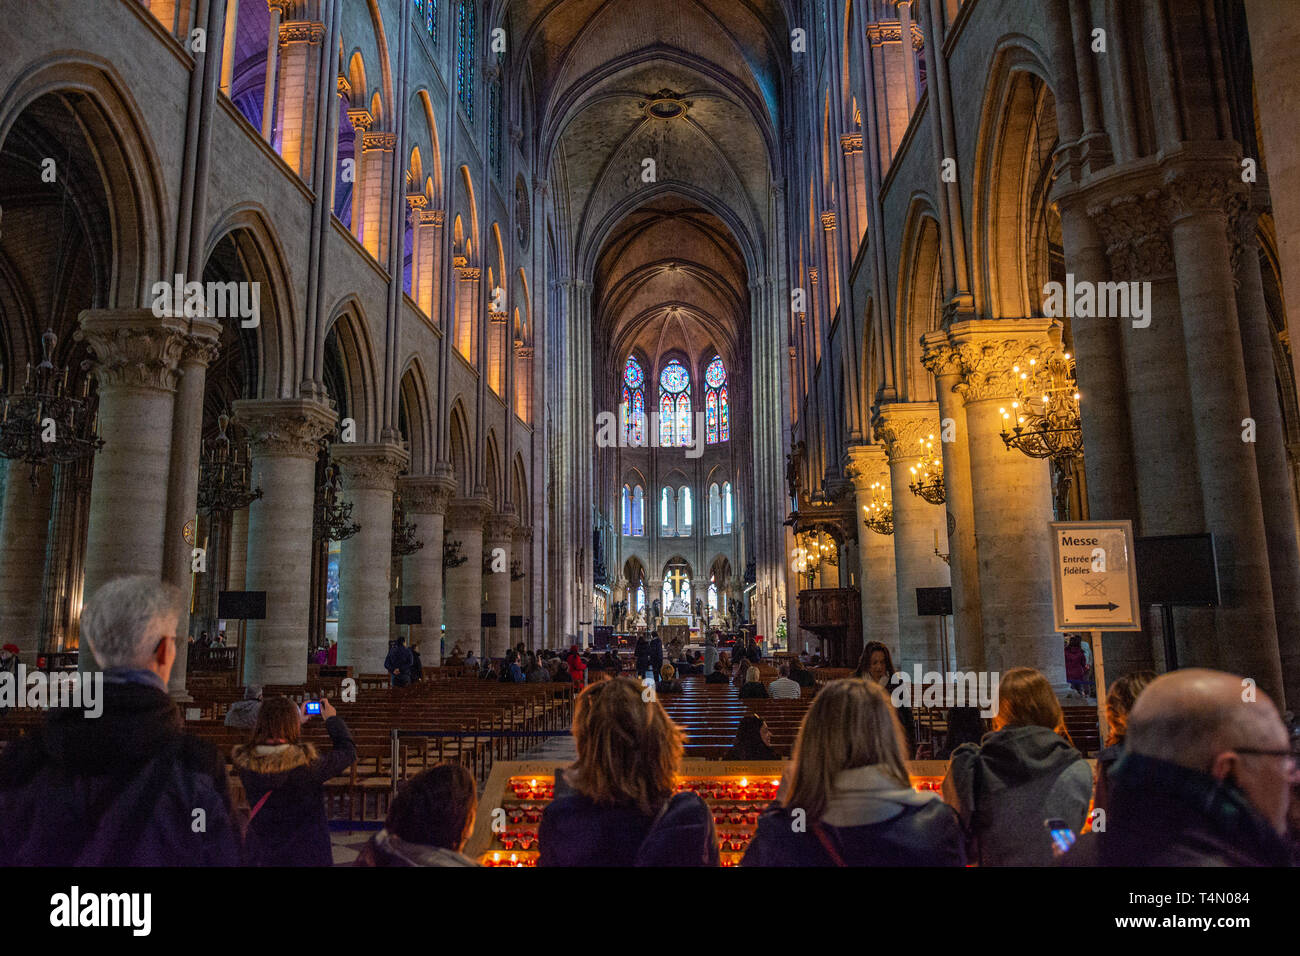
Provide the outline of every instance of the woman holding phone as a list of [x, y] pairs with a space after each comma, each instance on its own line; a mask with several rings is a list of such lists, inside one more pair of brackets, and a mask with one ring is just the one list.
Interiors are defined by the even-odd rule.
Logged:
[[324, 783], [350, 766], [356, 760], [356, 749], [347, 727], [327, 698], [319, 701], [319, 714], [331, 739], [332, 749], [320, 755], [312, 744], [299, 741], [301, 726], [317, 708], [310, 700], [301, 709], [286, 696], [264, 700], [249, 745], [235, 747], [231, 759], [239, 775], [251, 809], [245, 847], [248, 863], [260, 866], [331, 866], [333, 861], [324, 801]]

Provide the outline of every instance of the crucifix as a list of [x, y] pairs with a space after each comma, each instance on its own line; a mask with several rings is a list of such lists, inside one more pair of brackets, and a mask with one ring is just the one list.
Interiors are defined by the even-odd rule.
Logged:
[[673, 583], [674, 587], [674, 592], [677, 596], [681, 594], [681, 583], [686, 580], [689, 580], [689, 576], [676, 567], [668, 577]]

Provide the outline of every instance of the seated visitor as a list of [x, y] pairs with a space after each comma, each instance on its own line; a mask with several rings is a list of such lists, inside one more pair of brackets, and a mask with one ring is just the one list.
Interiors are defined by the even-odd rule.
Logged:
[[622, 677], [594, 684], [576, 697], [572, 730], [578, 757], [574, 764], [556, 775], [555, 799], [543, 810], [539, 830], [540, 866], [717, 866], [720, 859], [712, 812], [702, 798], [690, 791], [674, 793], [685, 740], [681, 729], [671, 721], [657, 701], [644, 701], [640, 682]]
[[738, 725], [735, 741], [724, 756], [723, 760], [781, 760], [780, 756], [771, 746], [772, 735], [770, 729], [761, 716], [751, 713], [742, 718]]
[[396, 687], [407, 686], [411, 681], [411, 669], [413, 661], [410, 650], [405, 646], [405, 638], [399, 636], [390, 647], [384, 662], [384, 668], [390, 674], [391, 686]]
[[793, 754], [792, 767], [784, 775], [776, 803], [763, 813], [741, 864], [746, 866], [963, 866], [966, 860], [958, 815], [935, 794], [913, 789], [904, 758], [904, 739], [889, 697], [874, 683], [858, 679], [832, 681], [817, 694], [802, 721]]
[[[791, 659], [789, 676], [793, 680], [802, 688], [816, 687], [816, 677], [809, 669], [805, 667], [803, 662], [800, 658]], [[807, 658], [806, 654], [801, 657]]]
[[1084, 833], [1064, 858], [1065, 865], [1138, 866], [1292, 866], [1286, 832], [1291, 783], [1297, 762], [1285, 727], [1271, 699], [1258, 689], [1250, 701], [1243, 700], [1243, 680], [1237, 676], [1205, 669], [1185, 669], [1157, 677], [1140, 693], [1128, 718], [1123, 755], [1110, 771], [1105, 831]]
[[1104, 746], [1097, 755], [1095, 777], [1093, 803], [1094, 808], [1106, 808], [1108, 804], [1109, 776], [1115, 765], [1123, 754], [1129, 714], [1139, 695], [1157, 677], [1153, 671], [1140, 671], [1119, 677], [1111, 686], [1106, 697], [1105, 710], [1108, 733]]
[[251, 730], [256, 726], [258, 714], [260, 710], [262, 697], [262, 688], [258, 685], [249, 685], [245, 690], [244, 699], [234, 703], [228, 708], [223, 725], [233, 728]]
[[1060, 703], [1045, 676], [1032, 668], [1012, 668], [1002, 676], [998, 692], [999, 710], [993, 721], [993, 730], [978, 744], [965, 744], [953, 751], [943, 786], [944, 799], [958, 811], [968, 838], [967, 855], [981, 865], [1050, 865], [1053, 860], [1052, 839], [1043, 821], [1058, 818], [1079, 834], [1085, 821], [1092, 788], [1092, 771], [1069, 737]]
[[233, 747], [231, 761], [240, 778], [251, 810], [245, 844], [250, 864], [262, 866], [329, 866], [333, 863], [324, 799], [324, 783], [347, 769], [356, 760], [356, 748], [346, 725], [326, 698], [321, 700], [321, 715], [333, 747], [322, 756], [311, 743], [299, 742], [301, 726], [310, 718], [288, 697], [274, 697], [263, 702], [249, 745]]
[[500, 682], [522, 683], [525, 679], [522, 668], [519, 666], [517, 653], [513, 648], [506, 652], [505, 662], [499, 673]]
[[661, 670], [659, 679], [656, 683], [656, 694], [669, 694], [681, 692], [683, 688], [682, 683], [676, 676], [675, 668], [671, 664], [665, 663]]
[[612, 651], [607, 651], [604, 660], [604, 670], [611, 675], [618, 675], [622, 670], [622, 664], [617, 654]]
[[560, 659], [557, 663], [557, 667], [552, 680], [558, 683], [573, 683], [573, 678], [569, 670], [569, 666], [567, 662]]
[[531, 665], [525, 672], [525, 681], [531, 683], [544, 683], [551, 681], [551, 676], [548, 670], [539, 659], [534, 658]]
[[760, 679], [760, 673], [757, 667], [750, 665], [745, 669], [744, 680], [740, 688], [739, 697], [743, 699], [758, 698], [767, 698], [767, 691]]
[[719, 661], [714, 664], [713, 672], [705, 678], [705, 682], [709, 684], [722, 684], [724, 685], [729, 683], [729, 679], [722, 661]]
[[767, 689], [768, 696], [774, 699], [798, 699], [801, 695], [801, 686], [790, 678], [790, 666], [783, 663], [779, 669], [779, 677], [770, 683]]
[[[470, 673], [475, 673], [479, 663], [472, 650], [464, 657], [464, 666], [472, 672]], [[456, 654], [454, 650], [452, 654]]]
[[[40, 726], [7, 744], [0, 760], [0, 866], [223, 866], [240, 864], [240, 837], [233, 820], [224, 761], [214, 745], [182, 732], [181, 716], [166, 690], [175, 658], [177, 624], [185, 599], [176, 587], [139, 575], [108, 581], [83, 605], [79, 635], [104, 675], [99, 711], [73, 707], [51, 709]], [[193, 810], [205, 813], [206, 833], [192, 832]]]
[[473, 776], [463, 764], [443, 763], [422, 772], [404, 783], [391, 803], [384, 826], [363, 849], [356, 862], [357, 866], [388, 867], [470, 867], [479, 865], [461, 852], [471, 833], [475, 822], [477, 790]]

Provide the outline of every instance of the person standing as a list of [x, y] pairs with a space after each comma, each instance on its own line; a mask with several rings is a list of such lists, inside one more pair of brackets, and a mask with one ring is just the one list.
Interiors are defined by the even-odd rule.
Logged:
[[384, 662], [385, 669], [389, 672], [391, 680], [391, 686], [396, 687], [407, 686], [411, 681], [412, 656], [410, 650], [405, 647], [405, 637], [399, 636], [391, 646]]
[[657, 631], [653, 631], [651, 637], [649, 644], [649, 664], [653, 674], [657, 676], [662, 669], [664, 661], [664, 651], [662, 643]]
[[264, 701], [249, 744], [232, 749], [232, 762], [243, 784], [250, 807], [247, 852], [253, 866], [331, 866], [333, 862], [328, 823], [325, 811], [324, 783], [347, 769], [356, 760], [356, 748], [346, 725], [326, 698], [321, 700], [321, 714], [332, 743], [332, 751], [320, 756], [312, 744], [299, 742], [301, 727], [310, 717], [287, 697], [277, 697]]
[[706, 636], [705, 643], [703, 661], [703, 673], [708, 674], [713, 674], [714, 666], [718, 659], [718, 653], [715, 632], [709, 631]]

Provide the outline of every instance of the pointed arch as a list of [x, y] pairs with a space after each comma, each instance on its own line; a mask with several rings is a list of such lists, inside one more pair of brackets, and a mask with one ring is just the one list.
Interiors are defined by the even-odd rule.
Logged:
[[411, 474], [433, 474], [435, 463], [433, 425], [433, 409], [428, 381], [420, 355], [412, 355], [408, 359], [401, 376], [399, 397], [406, 426], [405, 437], [409, 443]]

